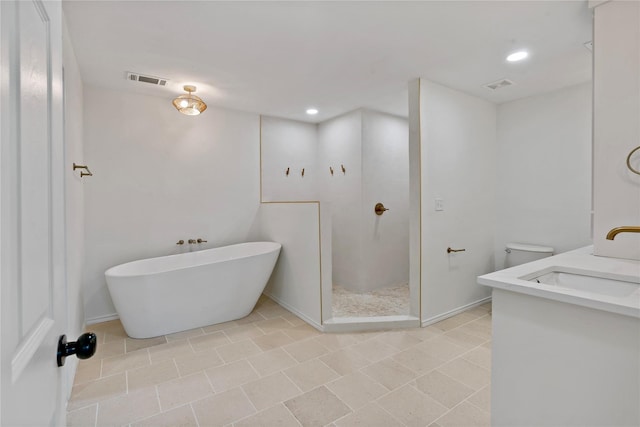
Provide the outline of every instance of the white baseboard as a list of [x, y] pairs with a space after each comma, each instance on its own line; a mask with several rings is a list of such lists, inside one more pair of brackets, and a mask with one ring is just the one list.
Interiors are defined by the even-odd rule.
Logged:
[[86, 325], [90, 325], [103, 322], [119, 319], [119, 317], [117, 313], [106, 315], [105, 315], [86, 319], [85, 321]]
[[264, 296], [265, 295], [280, 305], [300, 318], [313, 327], [322, 332], [324, 332], [323, 326], [307, 316], [301, 313], [296, 309], [291, 306], [278, 298], [267, 292], [263, 292]]
[[491, 296], [482, 299], [468, 304], [442, 314], [421, 321], [421, 326], [424, 327], [443, 320], [461, 313], [465, 311], [488, 302], [491, 301]]
[[[321, 332], [346, 332], [379, 329], [390, 329], [408, 327], [415, 327], [419, 325], [424, 327], [443, 320], [485, 303], [491, 301], [491, 296], [484, 298], [439, 315], [423, 320], [416, 325], [417, 318], [410, 316], [394, 316], [346, 318], [333, 318], [326, 321], [321, 325], [283, 301], [271, 294], [264, 292], [265, 295]], [[117, 312], [112, 314], [106, 315], [86, 319], [87, 326], [108, 321], [119, 319]]]

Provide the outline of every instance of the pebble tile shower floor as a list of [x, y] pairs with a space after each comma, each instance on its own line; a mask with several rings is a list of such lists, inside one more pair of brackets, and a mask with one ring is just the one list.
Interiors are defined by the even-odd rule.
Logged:
[[146, 340], [127, 338], [119, 320], [93, 325], [88, 329], [98, 334], [98, 353], [91, 359], [80, 362], [68, 408], [68, 426], [220, 426], [239, 427], [318, 426], [341, 427], [353, 426], [382, 427], [405, 426], [490, 426], [491, 321], [488, 303], [428, 327], [380, 332], [337, 334], [320, 333], [266, 297], [262, 297], [252, 314], [239, 320]]
[[332, 295], [332, 311], [333, 317], [365, 317], [380, 316], [403, 315], [409, 315], [410, 311], [410, 296], [409, 283], [399, 285], [391, 286], [367, 292], [357, 292], [351, 291], [337, 284], [333, 284]]

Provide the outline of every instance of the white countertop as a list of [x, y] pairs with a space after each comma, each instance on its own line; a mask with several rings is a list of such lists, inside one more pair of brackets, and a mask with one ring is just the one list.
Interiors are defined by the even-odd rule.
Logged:
[[[478, 277], [478, 283], [495, 288], [587, 307], [624, 315], [640, 318], [640, 261], [594, 256], [592, 245], [582, 248], [525, 264], [487, 274]], [[615, 296], [535, 282], [528, 280], [539, 272], [543, 273], [555, 270], [575, 274], [624, 281], [638, 284], [638, 289], [626, 296]]]

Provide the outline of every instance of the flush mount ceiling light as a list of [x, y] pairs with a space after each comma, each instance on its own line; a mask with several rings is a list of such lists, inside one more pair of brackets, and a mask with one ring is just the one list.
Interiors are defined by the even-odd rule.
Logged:
[[520, 61], [528, 57], [528, 52], [526, 51], [517, 51], [507, 56], [506, 60], [509, 62], [515, 62]]
[[306, 113], [309, 115], [314, 115], [318, 114], [318, 110], [314, 108], [310, 108], [306, 110]]
[[196, 86], [186, 85], [182, 87], [188, 94], [179, 96], [172, 101], [173, 104], [176, 109], [183, 114], [188, 115], [198, 115], [205, 111], [207, 107], [206, 103], [202, 99], [197, 96], [191, 94], [196, 91]]

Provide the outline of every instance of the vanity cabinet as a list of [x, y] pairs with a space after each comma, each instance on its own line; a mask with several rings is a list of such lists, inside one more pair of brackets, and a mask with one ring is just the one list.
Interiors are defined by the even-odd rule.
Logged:
[[481, 276], [477, 282], [492, 287], [492, 426], [521, 426], [640, 426], [640, 261], [594, 256], [590, 246]]
[[640, 319], [624, 315], [499, 289], [493, 289], [493, 302], [492, 399], [492, 426], [640, 426]]

